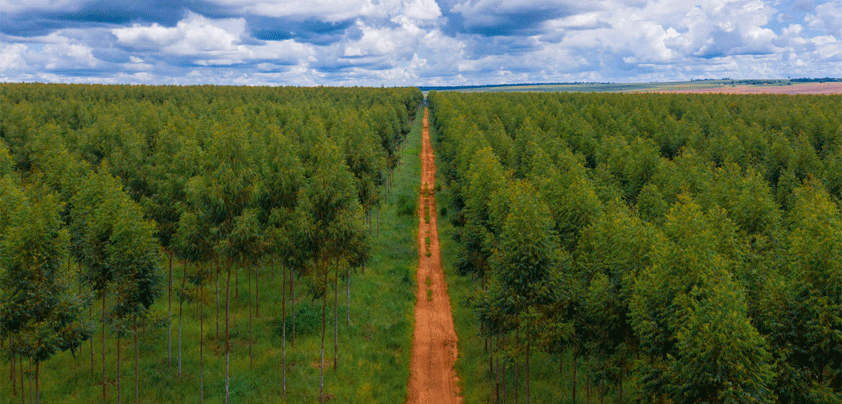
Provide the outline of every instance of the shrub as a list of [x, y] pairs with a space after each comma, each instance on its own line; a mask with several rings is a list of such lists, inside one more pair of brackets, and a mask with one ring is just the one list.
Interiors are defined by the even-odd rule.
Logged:
[[411, 216], [416, 214], [418, 201], [414, 198], [406, 194], [402, 194], [398, 195], [397, 208], [397, 212], [399, 216]]

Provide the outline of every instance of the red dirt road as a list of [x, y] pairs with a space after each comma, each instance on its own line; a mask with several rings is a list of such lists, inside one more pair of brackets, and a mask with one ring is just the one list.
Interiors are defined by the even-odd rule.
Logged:
[[410, 375], [407, 404], [454, 404], [461, 403], [457, 385], [457, 381], [453, 367], [457, 356], [457, 336], [454, 327], [449, 297], [440, 258], [439, 240], [437, 229], [437, 211], [433, 192], [435, 177], [435, 160], [429, 139], [428, 122], [428, 112], [425, 108], [423, 122], [421, 159], [422, 163], [421, 190], [425, 185], [431, 192], [421, 192], [419, 206], [419, 262], [416, 279], [418, 284]]

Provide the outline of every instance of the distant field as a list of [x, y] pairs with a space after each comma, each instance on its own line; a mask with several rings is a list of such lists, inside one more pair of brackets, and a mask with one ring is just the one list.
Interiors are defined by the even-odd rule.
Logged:
[[739, 94], [787, 94], [791, 95], [808, 94], [842, 94], [842, 83], [837, 82], [831, 83], [800, 83], [782, 86], [727, 86], [700, 88], [671, 90], [664, 92], [685, 93], [716, 93]]
[[718, 93], [741, 94], [842, 94], [842, 81], [818, 82], [799, 82], [787, 80], [703, 80], [699, 81], [641, 83], [582, 83], [560, 84], [532, 84], [466, 87], [421, 88], [425, 93], [432, 88], [441, 91], [480, 92], [618, 92], [631, 93], [650, 92], [673, 93]]

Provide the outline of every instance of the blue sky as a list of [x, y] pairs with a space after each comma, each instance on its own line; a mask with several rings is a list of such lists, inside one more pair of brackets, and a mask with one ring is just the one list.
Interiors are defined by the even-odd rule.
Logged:
[[790, 1], [726, 0], [703, 1], [645, 0], [194, 0], [146, 1], [114, 0], [0, 0], [0, 81], [102, 83], [273, 85], [460, 85], [587, 81], [636, 82], [723, 78], [842, 77], [842, 0], [794, 0]]

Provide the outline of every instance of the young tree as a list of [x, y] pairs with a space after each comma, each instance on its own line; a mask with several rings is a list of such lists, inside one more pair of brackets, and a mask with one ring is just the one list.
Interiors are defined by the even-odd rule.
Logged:
[[554, 280], [558, 279], [557, 274], [558, 270], [556, 249], [557, 243], [552, 230], [552, 224], [547, 207], [539, 198], [534, 188], [526, 182], [518, 181], [508, 188], [509, 196], [509, 212], [502, 229], [497, 247], [491, 261], [494, 276], [499, 286], [490, 300], [495, 301], [500, 306], [498, 310], [510, 318], [516, 329], [524, 332], [526, 344], [525, 350], [526, 368], [526, 391], [527, 403], [530, 402], [529, 377], [529, 362], [531, 345], [539, 330], [539, 321], [546, 307], [554, 301]]
[[706, 214], [690, 197], [682, 194], [666, 218], [663, 237], [655, 240], [652, 257], [652, 266], [642, 270], [636, 282], [630, 305], [632, 323], [646, 357], [642, 363], [643, 391], [648, 397], [667, 399], [679, 403], [703, 401], [745, 403], [766, 402], [770, 401], [771, 366], [765, 342], [749, 321], [741, 285], [732, 279], [733, 257], [729, 255], [729, 243], [734, 238], [735, 226], [722, 226], [729, 221], [721, 210], [715, 209]]
[[353, 176], [348, 170], [335, 145], [327, 141], [316, 144], [320, 149], [307, 183], [302, 190], [300, 202], [297, 208], [297, 214], [306, 221], [301, 228], [306, 237], [307, 246], [305, 250], [316, 267], [316, 276], [324, 279], [322, 295], [323, 299], [320, 380], [320, 401], [324, 400], [324, 341], [329, 272], [331, 264], [338, 268], [340, 260], [349, 258], [349, 248], [353, 245], [352, 241], [361, 233], [365, 233], [361, 210], [353, 183]]
[[62, 206], [53, 194], [45, 194], [42, 189], [21, 189], [11, 181], [0, 176], [0, 192], [3, 196], [4, 203], [0, 203], [0, 262], [2, 285], [0, 294], [0, 340], [16, 340], [16, 346], [10, 350], [28, 358], [35, 363], [35, 402], [40, 402], [40, 363], [49, 359], [56, 351], [77, 350], [83, 341], [91, 337], [91, 325], [79, 320], [84, 305], [80, 297], [73, 295], [68, 286], [70, 275], [63, 264], [69, 242], [68, 232], [63, 228], [60, 214]]

